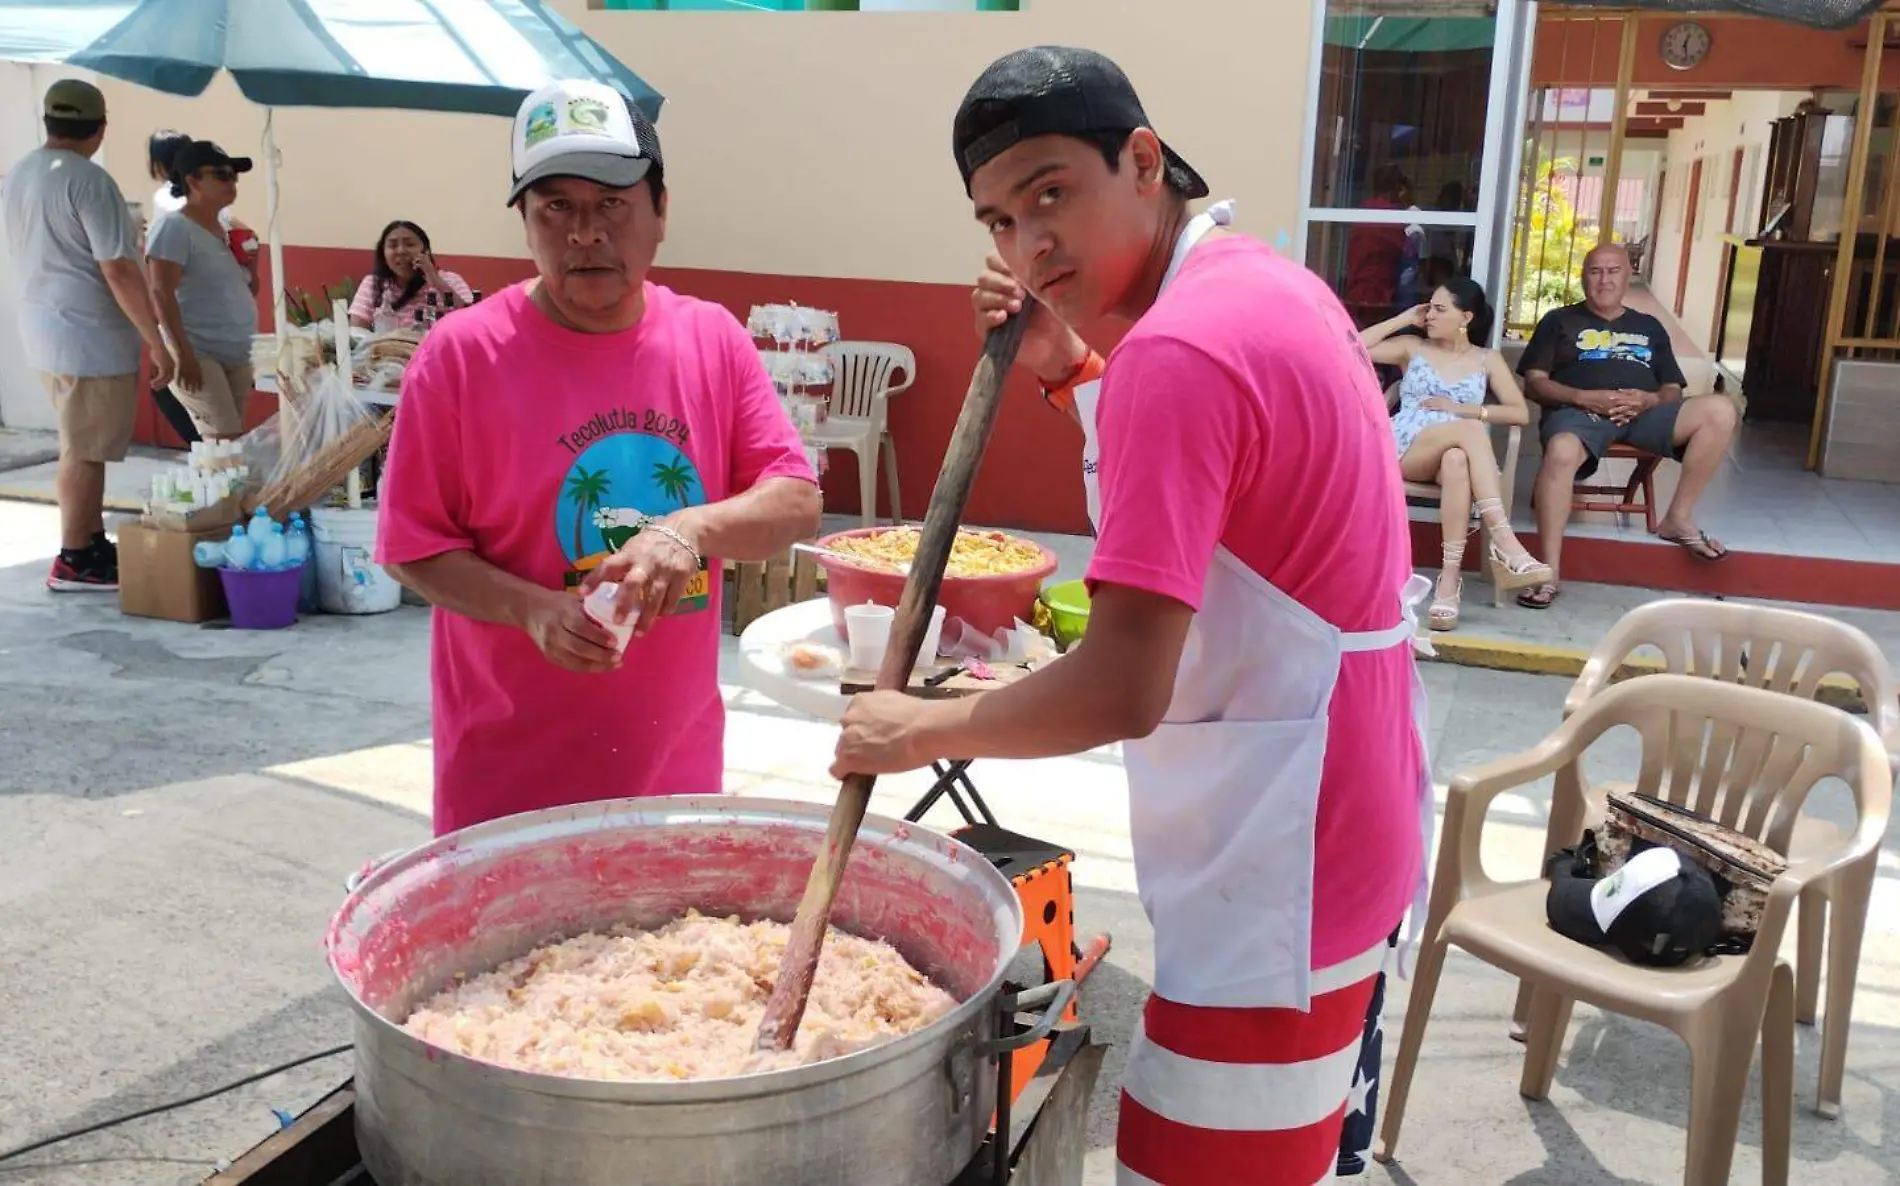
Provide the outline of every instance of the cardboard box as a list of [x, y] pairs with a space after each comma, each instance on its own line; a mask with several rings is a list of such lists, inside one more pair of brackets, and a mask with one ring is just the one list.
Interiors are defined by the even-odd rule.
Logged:
[[169, 530], [144, 521], [122, 525], [117, 533], [120, 564], [120, 607], [123, 614], [187, 623], [198, 623], [228, 617], [228, 608], [218, 570], [198, 568], [193, 558], [193, 547], [202, 540], [221, 541], [229, 537], [230, 525], [191, 531]]

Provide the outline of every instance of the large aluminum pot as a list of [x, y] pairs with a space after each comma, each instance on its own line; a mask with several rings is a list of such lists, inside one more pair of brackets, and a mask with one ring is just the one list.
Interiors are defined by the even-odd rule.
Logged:
[[[791, 921], [827, 826], [825, 808], [787, 801], [710, 796], [608, 801], [518, 815], [444, 836], [384, 863], [359, 881], [334, 919], [327, 942], [331, 965], [353, 1001], [357, 1135], [365, 1162], [381, 1186], [942, 1186], [974, 1158], [996, 1105], [995, 1054], [1035, 1036], [1001, 1037], [1003, 971], [1023, 941], [1023, 911], [1011, 884], [981, 853], [918, 825], [868, 816], [860, 832], [832, 914], [835, 926], [887, 941], [962, 1003], [925, 1029], [884, 1045], [795, 1069], [725, 1079], [658, 1083], [617, 1083], [521, 1072], [465, 1057], [425, 1043], [399, 1027], [414, 1006], [458, 975], [480, 973], [551, 939], [624, 922], [656, 927], [687, 910]], [[1059, 999], [1036, 1029], [1042, 1033], [1064, 1005]]]

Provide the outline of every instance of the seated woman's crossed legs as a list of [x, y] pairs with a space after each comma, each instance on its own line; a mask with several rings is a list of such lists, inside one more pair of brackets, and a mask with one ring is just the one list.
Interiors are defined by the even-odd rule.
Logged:
[[1551, 579], [1551, 569], [1531, 556], [1511, 529], [1501, 501], [1501, 476], [1486, 426], [1479, 420], [1459, 419], [1423, 429], [1400, 460], [1402, 474], [1408, 481], [1437, 482], [1441, 489], [1440, 505], [1443, 540], [1442, 565], [1429, 618], [1433, 629], [1451, 629], [1458, 623], [1461, 580], [1460, 572], [1471, 511], [1475, 507], [1486, 530], [1495, 579], [1506, 589], [1535, 584]]

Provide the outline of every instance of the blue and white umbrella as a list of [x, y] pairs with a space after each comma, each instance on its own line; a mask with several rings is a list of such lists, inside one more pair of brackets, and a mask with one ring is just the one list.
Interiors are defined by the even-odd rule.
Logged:
[[0, 60], [28, 63], [61, 63], [176, 95], [199, 96], [219, 71], [228, 72], [244, 95], [267, 108], [262, 152], [270, 212], [268, 229], [278, 333], [285, 323], [281, 237], [278, 233], [277, 153], [269, 109], [280, 106], [397, 109], [512, 116], [527, 94], [556, 79], [587, 78], [613, 85], [657, 121], [663, 97], [542, 0], [0, 0]]

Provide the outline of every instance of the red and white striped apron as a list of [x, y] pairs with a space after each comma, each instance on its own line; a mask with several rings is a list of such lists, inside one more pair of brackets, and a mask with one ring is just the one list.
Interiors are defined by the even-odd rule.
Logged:
[[[1131, 802], [1131, 832], [1140, 898], [1155, 931], [1155, 987], [1130, 1046], [1118, 1134], [1119, 1186], [1305, 1186], [1333, 1178], [1343, 1115], [1349, 1105], [1371, 993], [1390, 947], [1384, 942], [1334, 968], [1310, 967], [1315, 826], [1331, 699], [1342, 653], [1414, 646], [1417, 607], [1431, 583], [1415, 575], [1394, 596], [1395, 625], [1375, 633], [1342, 633], [1223, 549], [1218, 548], [1181, 657], [1169, 711], [1153, 735], [1123, 745]], [[1095, 411], [1099, 382], [1076, 389], [1076, 409], [1086, 435], [1084, 477], [1091, 519], [1097, 516]], [[1421, 754], [1419, 805], [1422, 838], [1429, 845], [1433, 801], [1424, 754], [1425, 691], [1414, 670], [1414, 728]], [[1180, 237], [1163, 289], [1201, 235], [1232, 218], [1225, 201], [1193, 219]], [[1424, 877], [1413, 908], [1413, 927], [1423, 924]]]

